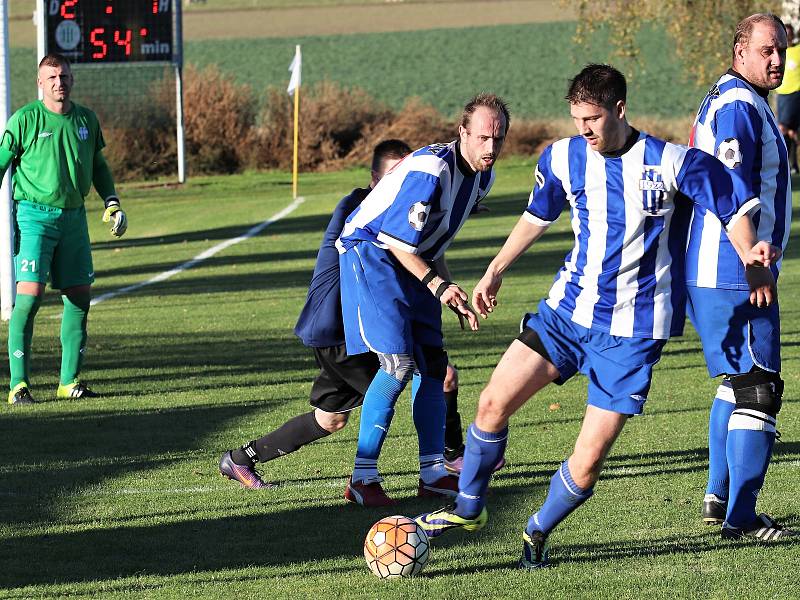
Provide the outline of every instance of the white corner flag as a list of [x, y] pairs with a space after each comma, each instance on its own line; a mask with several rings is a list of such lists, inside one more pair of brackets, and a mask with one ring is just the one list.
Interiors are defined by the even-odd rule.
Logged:
[[291, 72], [291, 76], [287, 91], [289, 95], [294, 95], [295, 90], [301, 86], [301, 67], [302, 59], [300, 45], [296, 45], [296, 52], [288, 70]]

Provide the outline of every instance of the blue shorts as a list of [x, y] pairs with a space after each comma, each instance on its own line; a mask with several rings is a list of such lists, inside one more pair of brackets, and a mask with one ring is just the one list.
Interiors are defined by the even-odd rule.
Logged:
[[631, 415], [641, 414], [650, 388], [653, 367], [660, 359], [666, 340], [621, 337], [583, 327], [561, 316], [542, 300], [539, 305], [539, 314], [528, 313], [523, 320], [523, 326], [534, 330], [539, 336], [552, 362], [561, 375], [554, 383], [562, 384], [578, 372], [588, 377], [588, 404], [617, 413]]
[[341, 295], [347, 354], [354, 355], [370, 351], [387, 354], [406, 354], [414, 356], [414, 345], [443, 347], [441, 312], [441, 303], [427, 288], [395, 261], [389, 252], [368, 242], [360, 242], [340, 256]]
[[701, 339], [705, 358], [710, 376], [714, 377], [724, 374], [747, 373], [755, 366], [778, 373], [781, 368], [780, 343], [780, 319], [778, 302], [773, 302], [769, 307], [759, 308], [750, 304], [748, 291], [692, 287], [688, 287], [688, 315]]

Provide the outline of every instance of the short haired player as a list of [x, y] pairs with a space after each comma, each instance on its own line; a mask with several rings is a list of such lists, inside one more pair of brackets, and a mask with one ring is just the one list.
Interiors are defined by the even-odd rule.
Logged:
[[60, 290], [64, 307], [60, 335], [62, 350], [61, 372], [56, 393], [57, 398], [84, 398], [98, 396], [80, 378], [87, 337], [87, 323], [94, 272], [84, 202], [93, 185], [104, 202], [103, 221], [112, 223], [111, 233], [118, 238], [127, 230], [127, 217], [121, 209], [111, 173], [102, 153], [105, 143], [97, 117], [92, 111], [70, 100], [74, 80], [68, 60], [60, 54], [50, 53], [39, 62], [37, 84], [44, 97], [22, 107], [9, 118], [0, 145], [0, 177], [13, 164], [13, 190], [16, 233], [15, 247], [16, 299], [9, 325], [8, 345], [10, 369], [9, 404], [30, 404], [35, 402], [30, 390], [31, 379], [29, 369], [34, 320], [42, 301], [46, 282]]
[[[521, 568], [534, 569], [548, 564], [547, 538], [556, 526], [591, 496], [606, 456], [629, 416], [641, 414], [650, 388], [652, 371], [668, 338], [681, 332], [684, 321], [685, 290], [682, 268], [688, 220], [693, 204], [701, 204], [720, 219], [746, 264], [769, 263], [781, 253], [766, 242], [758, 242], [748, 213], [758, 206], [758, 200], [736, 196], [730, 175], [707, 153], [662, 141], [632, 127], [627, 120], [625, 76], [610, 65], [588, 65], [570, 83], [567, 98], [578, 136], [557, 141], [545, 149], [538, 162], [528, 206], [471, 296], [476, 309], [484, 318], [495, 309], [503, 274], [569, 206], [575, 244], [538, 311], [524, 316], [522, 334], [509, 346], [480, 397], [476, 419], [468, 430], [464, 464], [455, 505], [417, 517], [417, 522], [434, 538], [452, 528], [478, 530], [487, 522], [486, 495], [493, 461], [505, 451], [510, 417], [538, 391], [553, 381], [559, 385], [580, 371], [589, 379], [588, 404], [574, 450], [553, 475], [544, 505], [531, 516], [524, 530]], [[761, 280], [752, 282], [759, 303], [774, 294], [774, 281], [766, 269]]]

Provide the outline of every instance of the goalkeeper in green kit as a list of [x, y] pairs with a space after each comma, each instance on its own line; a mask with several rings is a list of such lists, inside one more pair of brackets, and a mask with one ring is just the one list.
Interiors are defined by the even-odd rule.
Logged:
[[8, 344], [10, 367], [9, 404], [30, 404], [35, 402], [30, 391], [29, 362], [34, 319], [42, 300], [48, 276], [53, 287], [61, 291], [64, 306], [61, 330], [62, 360], [59, 385], [55, 396], [61, 398], [82, 398], [98, 396], [80, 380], [80, 370], [87, 337], [86, 326], [94, 277], [84, 200], [92, 184], [105, 203], [104, 221], [111, 223], [111, 233], [118, 237], [124, 234], [128, 224], [125, 214], [121, 209], [109, 168], [102, 154], [104, 142], [96, 114], [69, 100], [73, 78], [67, 58], [54, 53], [44, 57], [39, 64], [37, 83], [43, 94], [43, 99], [24, 106], [10, 117], [0, 144], [0, 177], [13, 164], [13, 187], [15, 230], [16, 301], [10, 321]]

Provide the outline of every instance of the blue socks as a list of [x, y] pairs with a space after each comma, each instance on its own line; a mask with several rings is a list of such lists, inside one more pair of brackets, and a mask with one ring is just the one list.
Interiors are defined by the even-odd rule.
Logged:
[[399, 396], [405, 387], [406, 382], [400, 381], [382, 370], [378, 370], [366, 393], [362, 409], [357, 451], [354, 470], [352, 480], [368, 483], [379, 480], [377, 461], [390, 424], [394, 413], [394, 406]]
[[540, 531], [546, 535], [557, 525], [582, 504], [592, 496], [593, 492], [592, 488], [585, 490], [577, 486], [573, 480], [568, 467], [568, 461], [564, 461], [552, 478], [547, 496], [543, 505], [529, 520], [525, 531], [530, 535], [534, 531]]
[[444, 400], [443, 381], [425, 377], [415, 374], [412, 380], [412, 411], [414, 424], [418, 434], [420, 456], [434, 454], [442, 454], [444, 450], [444, 435], [446, 412], [446, 405]]
[[474, 423], [468, 427], [463, 467], [459, 480], [459, 494], [456, 501], [455, 512], [461, 517], [470, 519], [478, 516], [485, 505], [486, 493], [491, 476], [495, 467], [504, 455], [507, 443], [508, 431], [507, 427], [496, 433], [483, 432]]
[[727, 458], [730, 471], [730, 493], [726, 521], [731, 527], [745, 527], [751, 524], [757, 516], [755, 509], [758, 494], [763, 485], [771, 456], [775, 437], [775, 418], [757, 411], [747, 410], [738, 410], [731, 416], [731, 428], [728, 433], [727, 448]]
[[729, 384], [719, 386], [716, 397], [712, 405], [709, 421], [709, 470], [706, 494], [713, 494], [722, 500], [726, 500], [729, 494], [728, 489], [729, 483], [728, 460], [726, 454], [726, 447], [728, 435], [728, 424], [735, 405], [733, 398], [733, 391]]

